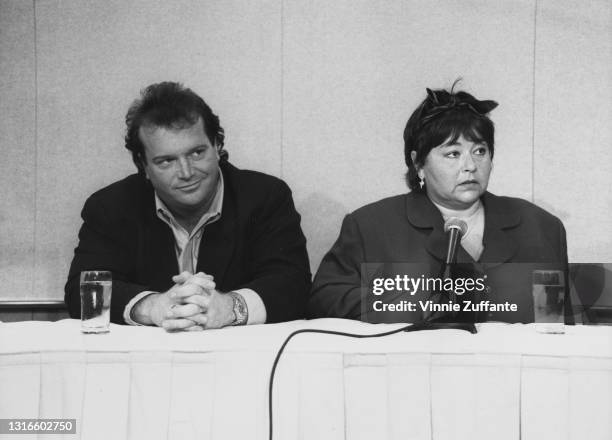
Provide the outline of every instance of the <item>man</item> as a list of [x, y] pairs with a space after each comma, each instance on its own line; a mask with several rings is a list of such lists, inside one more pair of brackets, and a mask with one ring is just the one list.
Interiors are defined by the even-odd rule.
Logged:
[[82, 212], [83, 223], [65, 289], [65, 300], [72, 318], [80, 317], [79, 273], [84, 270], [110, 270], [113, 274], [113, 294], [111, 304], [111, 322], [160, 326], [168, 330], [198, 330], [235, 325], [285, 321], [302, 318], [311, 280], [305, 240], [288, 186], [282, 180], [257, 172], [237, 169], [227, 161], [227, 153], [223, 150], [224, 134], [218, 118], [198, 95], [176, 83], [164, 82], [147, 87], [129, 109], [126, 118], [127, 132], [124, 145], [131, 153], [138, 172], [95, 193], [87, 200]]

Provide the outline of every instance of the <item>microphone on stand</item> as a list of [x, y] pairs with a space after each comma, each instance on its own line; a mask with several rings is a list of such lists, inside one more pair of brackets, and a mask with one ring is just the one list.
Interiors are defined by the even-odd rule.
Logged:
[[[456, 256], [458, 243], [460, 243], [462, 237], [468, 230], [466, 222], [456, 217], [450, 217], [445, 221], [444, 230], [448, 235], [448, 243], [446, 257], [442, 274], [442, 279], [450, 278], [452, 265], [456, 262]], [[450, 294], [450, 299], [454, 304], [456, 301], [456, 294], [453, 290]]]
[[[451, 217], [444, 223], [444, 231], [449, 234], [448, 244], [446, 258], [441, 273], [441, 278], [450, 278], [451, 274], [451, 268], [456, 260], [457, 246], [461, 239], [467, 232], [467, 224], [462, 220], [455, 217]], [[411, 330], [457, 329], [468, 331], [473, 334], [477, 333], [477, 329], [473, 323], [462, 323], [444, 322], [445, 316], [435, 316], [435, 312], [427, 316], [425, 316], [423, 320], [414, 325]], [[451, 302], [456, 303], [456, 292], [453, 290], [450, 295]], [[457, 312], [451, 312], [452, 316]]]
[[445, 266], [447, 267], [455, 262], [456, 258], [457, 245], [460, 241], [462, 237], [467, 231], [467, 225], [464, 221], [456, 217], [452, 217], [445, 221], [444, 227], [444, 231], [449, 234], [449, 238], [446, 257]]

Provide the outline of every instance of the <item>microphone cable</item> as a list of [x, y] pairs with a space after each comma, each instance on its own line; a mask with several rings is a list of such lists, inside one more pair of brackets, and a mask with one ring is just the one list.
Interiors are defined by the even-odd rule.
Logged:
[[277, 353], [273, 364], [269, 379], [268, 398], [269, 440], [273, 440], [273, 391], [274, 379], [279, 360], [286, 347], [291, 339], [299, 334], [310, 333], [326, 334], [340, 336], [363, 339], [364, 338], [371, 338], [387, 336], [405, 331], [408, 332], [424, 330], [453, 329], [466, 330], [473, 334], [477, 333], [476, 327], [472, 324], [462, 323], [436, 323], [431, 320], [427, 319], [413, 324], [406, 325], [397, 329], [381, 333], [371, 334], [359, 334], [337, 331], [318, 329], [302, 329], [292, 332], [284, 341]]

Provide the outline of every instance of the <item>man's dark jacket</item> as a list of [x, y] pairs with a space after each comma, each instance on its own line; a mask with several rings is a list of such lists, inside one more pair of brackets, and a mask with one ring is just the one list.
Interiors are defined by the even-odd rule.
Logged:
[[[204, 227], [196, 270], [213, 275], [218, 291], [229, 291], [248, 287], [258, 293], [265, 304], [268, 322], [278, 322], [304, 318], [306, 294], [310, 290], [311, 278], [305, 238], [300, 226], [300, 216], [295, 209], [290, 190], [280, 179], [257, 172], [238, 169], [225, 161], [220, 164], [224, 179], [224, 196], [221, 219]], [[173, 285], [171, 277], [179, 273], [172, 230], [156, 216], [153, 186], [142, 176], [134, 174], [95, 193], [87, 200], [82, 212], [83, 224], [79, 233], [79, 242], [71, 265], [65, 290], [65, 300], [72, 318], [80, 317], [79, 273], [84, 270], [112, 270], [113, 284], [111, 307], [111, 322], [124, 323], [123, 312], [126, 305], [138, 293], [147, 290], [164, 292]]]

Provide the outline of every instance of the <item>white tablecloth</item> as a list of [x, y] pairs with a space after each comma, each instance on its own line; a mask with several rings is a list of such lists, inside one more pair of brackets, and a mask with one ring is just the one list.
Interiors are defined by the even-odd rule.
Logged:
[[[571, 439], [612, 439], [612, 327], [567, 327], [566, 335], [538, 335], [532, 325], [490, 324], [481, 325], [476, 335], [454, 329], [398, 334], [382, 338], [357, 340], [339, 336], [300, 334], [290, 343], [280, 361], [275, 381], [274, 406], [274, 439], [428, 439], [510, 439], [514, 440]], [[79, 321], [0, 323], [0, 418], [69, 418], [77, 420], [77, 435], [65, 435], [66, 439], [266, 439], [268, 430], [267, 411], [268, 380], [274, 356], [287, 335], [301, 328], [320, 328], [367, 334], [390, 330], [400, 325], [373, 325], [344, 320], [326, 319], [188, 333], [167, 333], [159, 328], [112, 326], [109, 335], [81, 335]], [[17, 440], [37, 437], [33, 435], [14, 435]]]

